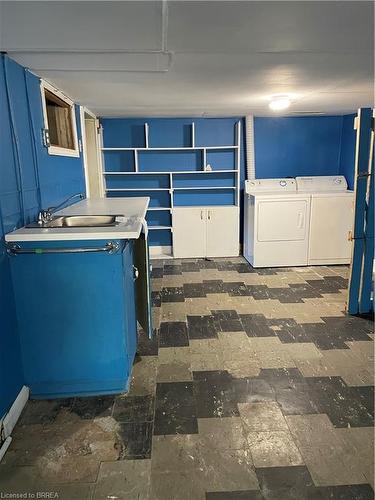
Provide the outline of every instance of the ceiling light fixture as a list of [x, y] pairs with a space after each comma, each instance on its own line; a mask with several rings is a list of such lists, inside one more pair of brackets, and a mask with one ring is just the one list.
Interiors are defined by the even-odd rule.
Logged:
[[286, 109], [290, 106], [291, 102], [290, 98], [288, 96], [284, 95], [280, 95], [278, 96], [273, 96], [272, 99], [269, 104], [269, 108], [274, 111], [280, 111]]

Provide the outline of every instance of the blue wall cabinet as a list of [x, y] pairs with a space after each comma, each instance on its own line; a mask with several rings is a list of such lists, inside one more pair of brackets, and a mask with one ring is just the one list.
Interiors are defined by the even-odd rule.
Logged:
[[[134, 240], [113, 242], [117, 245], [114, 251], [101, 251], [93, 253], [77, 253], [78, 248], [104, 248], [107, 242], [99, 241], [21, 243], [22, 250], [38, 249], [37, 253], [9, 256], [15, 292], [18, 325], [26, 384], [30, 387], [32, 397], [58, 397], [78, 395], [117, 393], [127, 390], [137, 344], [136, 281]], [[74, 253], [48, 253], [51, 248], [73, 249]]]
[[[147, 221], [150, 234], [150, 245], [154, 256], [163, 253], [170, 253], [175, 243], [173, 233], [175, 229], [175, 207], [213, 207], [218, 206], [237, 207], [235, 224], [237, 241], [233, 244], [238, 248], [239, 238], [239, 215], [241, 180], [244, 176], [244, 160], [242, 134], [242, 120], [237, 118], [215, 119], [197, 119], [193, 121], [186, 118], [150, 119], [146, 122], [140, 119], [108, 119], [101, 120], [102, 125], [103, 185], [107, 197], [116, 197], [149, 196], [151, 201], [147, 213]], [[219, 256], [231, 256], [233, 252], [228, 253], [221, 247], [223, 251]], [[177, 257], [180, 253], [173, 248], [173, 255]]]

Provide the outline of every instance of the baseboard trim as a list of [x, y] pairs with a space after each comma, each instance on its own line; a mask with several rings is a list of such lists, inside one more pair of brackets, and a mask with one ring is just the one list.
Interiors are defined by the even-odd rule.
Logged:
[[4, 441], [0, 449], [0, 463], [10, 444], [12, 439], [11, 434], [26, 404], [29, 398], [29, 389], [27, 386], [23, 386], [20, 391], [12, 405], [10, 409], [4, 416], [0, 421], [1, 437]]
[[150, 246], [149, 249], [150, 255], [150, 259], [166, 259], [173, 258], [172, 251], [172, 246], [161, 246], [157, 245], [159, 246]]
[[12, 439], [11, 437], [8, 437], [4, 442], [1, 447], [0, 450], [0, 464], [5, 454], [11, 443]]
[[21, 414], [21, 413], [29, 398], [29, 389], [27, 386], [23, 386], [20, 391], [17, 397], [11, 407], [2, 420], [3, 437], [7, 438], [10, 436]]

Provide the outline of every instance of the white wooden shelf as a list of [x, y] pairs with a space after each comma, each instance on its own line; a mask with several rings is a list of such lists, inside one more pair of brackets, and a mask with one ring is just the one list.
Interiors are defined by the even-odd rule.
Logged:
[[216, 170], [208, 170], [188, 171], [175, 171], [171, 172], [172, 175], [181, 174], [211, 174], [230, 173], [236, 173], [238, 169], [218, 169]]
[[104, 175], [146, 175], [144, 174], [149, 175], [151, 174], [156, 175], [169, 175], [170, 172], [166, 171], [159, 172], [151, 171], [146, 172], [144, 171], [139, 172], [141, 171], [136, 172], [134, 171], [118, 172], [104, 171], [103, 174]]
[[141, 188], [106, 188], [107, 193], [108, 192], [121, 191], [169, 191], [172, 189], [168, 188], [150, 188], [145, 187]]
[[150, 207], [146, 210], [149, 211], [169, 211], [169, 213], [172, 209], [169, 207]]
[[107, 188], [106, 190], [107, 192], [122, 191], [132, 192], [135, 191], [168, 191], [172, 192], [178, 190], [218, 190], [238, 189], [234, 186], [186, 186], [188, 187], [183, 187], [161, 188], [143, 188], [145, 187], [139, 188]]
[[230, 189], [233, 190], [238, 189], [234, 186], [189, 186], [187, 187], [173, 187], [172, 191], [180, 190], [178, 191], [185, 190], [226, 190]]
[[231, 173], [235, 173], [239, 170], [235, 169], [221, 169], [216, 170], [198, 170], [194, 171], [190, 170], [180, 171], [140, 171], [136, 172], [132, 171], [123, 172], [119, 172], [103, 171], [103, 175], [157, 175], [161, 175], [192, 174], [210, 174]]
[[143, 151], [141, 152], [148, 151], [191, 151], [214, 150], [234, 150], [239, 148], [239, 145], [226, 145], [224, 146], [194, 146], [168, 147], [102, 147], [101, 150], [105, 152], [106, 151]]

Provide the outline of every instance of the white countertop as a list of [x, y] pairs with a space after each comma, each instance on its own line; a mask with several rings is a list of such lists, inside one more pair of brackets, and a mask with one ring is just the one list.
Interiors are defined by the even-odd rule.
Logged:
[[54, 215], [117, 215], [122, 217], [121, 221], [117, 226], [107, 227], [37, 228], [27, 228], [23, 227], [5, 235], [5, 240], [9, 242], [32, 241], [92, 240], [111, 239], [137, 239], [140, 235], [150, 199], [147, 197], [139, 197], [135, 198], [112, 198], [86, 199], [74, 204], [55, 213]]

